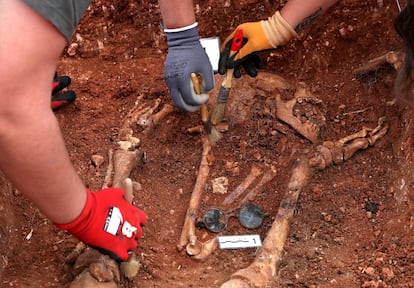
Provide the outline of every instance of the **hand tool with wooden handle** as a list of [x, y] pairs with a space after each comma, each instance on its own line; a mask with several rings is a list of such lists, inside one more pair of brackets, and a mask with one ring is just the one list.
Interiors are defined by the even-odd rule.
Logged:
[[[210, 118], [211, 123], [215, 126], [223, 120], [224, 116], [226, 103], [229, 96], [230, 95], [231, 85], [234, 70], [233, 68], [227, 69], [225, 78], [221, 85], [217, 99], [217, 100]], [[243, 44], [243, 29], [238, 29], [235, 33], [233, 38], [231, 47], [229, 57], [231, 57], [238, 52], [241, 48]]]
[[[209, 119], [208, 110], [207, 106], [205, 103], [200, 106], [201, 118], [204, 128], [208, 134], [208, 138], [210, 145], [214, 145], [221, 137], [221, 133], [213, 126]], [[201, 90], [197, 75], [195, 73], [191, 73], [191, 80], [193, 84], [194, 90], [197, 95], [201, 95]]]

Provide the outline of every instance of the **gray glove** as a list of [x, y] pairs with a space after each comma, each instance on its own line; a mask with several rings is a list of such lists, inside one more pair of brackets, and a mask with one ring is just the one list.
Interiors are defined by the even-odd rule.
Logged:
[[[183, 110], [190, 112], [197, 110], [200, 106], [208, 100], [208, 96], [207, 92], [214, 88], [214, 76], [212, 67], [208, 57], [204, 49], [200, 44], [197, 26], [184, 31], [174, 32], [166, 32], [169, 48], [164, 71], [164, 78], [169, 89], [172, 100], [177, 107]], [[201, 95], [196, 95], [194, 91], [190, 76], [193, 72], [201, 75], [203, 80], [201, 84]]]

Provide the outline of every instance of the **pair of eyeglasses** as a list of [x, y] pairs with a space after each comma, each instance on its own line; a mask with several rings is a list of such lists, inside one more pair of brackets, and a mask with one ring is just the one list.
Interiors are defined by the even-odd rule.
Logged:
[[252, 203], [244, 203], [241, 207], [238, 213], [234, 209], [225, 211], [219, 208], [211, 208], [206, 211], [203, 216], [203, 223], [206, 229], [212, 232], [216, 232], [217, 233], [223, 231], [227, 226], [228, 218], [237, 216], [239, 221], [242, 226], [248, 229], [255, 229], [261, 226], [266, 215], [261, 208], [256, 205]]

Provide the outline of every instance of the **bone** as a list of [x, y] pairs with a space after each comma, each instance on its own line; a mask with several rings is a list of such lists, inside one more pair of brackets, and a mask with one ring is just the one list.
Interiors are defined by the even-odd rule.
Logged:
[[399, 70], [401, 68], [403, 61], [404, 57], [404, 53], [400, 52], [390, 51], [380, 56], [370, 60], [366, 63], [365, 63], [360, 67], [354, 70], [353, 73], [355, 75], [362, 75], [378, 69], [385, 64], [389, 64], [393, 66], [395, 70]]
[[75, 263], [76, 259], [82, 254], [87, 247], [83, 242], [79, 242], [76, 246], [75, 249], [73, 249], [69, 255], [65, 257], [65, 263], [67, 264], [71, 264]]
[[202, 125], [196, 125], [198, 126], [191, 127], [187, 129], [187, 132], [190, 134], [199, 134], [203, 133], [204, 129], [204, 126]]
[[[218, 236], [204, 242], [198, 241], [193, 233], [194, 233], [195, 227], [193, 223], [185, 225], [192, 226], [187, 229], [188, 237], [190, 239], [189, 243], [186, 247], [187, 252], [193, 259], [198, 261], [203, 262], [218, 248]], [[257, 166], [253, 166], [250, 172], [246, 178], [239, 185], [223, 202], [222, 207], [228, 207], [232, 206], [236, 201], [248, 188], [259, 176], [263, 175], [263, 170]], [[227, 212], [229, 213], [235, 210], [243, 204], [246, 199], [250, 199], [250, 200], [262, 190], [265, 184], [269, 182], [276, 175], [272, 172], [267, 171], [263, 177], [258, 184], [252, 190], [253, 193], [249, 192], [243, 200], [238, 203], [235, 207], [231, 207]], [[268, 177], [271, 173], [272, 177]]]
[[207, 260], [210, 255], [217, 249], [219, 244], [218, 241], [218, 236], [217, 236], [203, 243], [201, 243], [200, 247], [201, 247], [199, 252], [193, 256], [193, 259], [203, 262]]
[[192, 192], [191, 197], [187, 211], [179, 242], [177, 245], [177, 250], [182, 251], [186, 246], [187, 252], [190, 256], [196, 255], [201, 252], [200, 245], [200, 244], [195, 234], [195, 223], [197, 215], [200, 205], [204, 187], [207, 182], [209, 171], [208, 156], [211, 150], [211, 147], [208, 140], [207, 135], [202, 137], [203, 146], [203, 150], [196, 182]]
[[321, 102], [319, 100], [312, 96], [307, 87], [303, 86], [298, 89], [299, 90], [295, 93], [295, 97], [293, 99], [286, 101], [282, 101], [280, 93], [276, 95], [276, 102], [277, 108], [276, 113], [276, 117], [290, 126], [298, 133], [310, 141], [315, 144], [319, 142], [319, 128], [314, 124], [309, 121], [303, 123], [295, 116], [293, 111], [294, 107], [299, 101], [306, 100], [314, 102], [315, 104], [319, 104]]
[[259, 194], [264, 190], [266, 184], [270, 182], [276, 175], [275, 171], [271, 168], [270, 169], [266, 171], [258, 184], [253, 188], [250, 191], [241, 201], [240, 204], [241, 205], [247, 202], [251, 201]]
[[308, 181], [311, 173], [310, 167], [305, 160], [301, 160], [297, 166], [293, 170], [287, 191], [280, 205], [275, 219], [269, 232], [257, 254], [255, 259], [251, 265], [244, 269], [239, 270], [232, 275], [232, 279], [222, 285], [221, 288], [238, 287], [269, 287], [265, 285], [270, 284], [277, 272], [277, 264], [280, 259], [288, 233], [290, 221], [293, 216], [299, 194]]
[[150, 118], [145, 131], [143, 132], [146, 134], [150, 133], [154, 127], [158, 125], [159, 122], [175, 111], [175, 107], [169, 104], [166, 104], [159, 112], [155, 114]]
[[[259, 249], [253, 262], [246, 268], [240, 269], [233, 274], [230, 279], [221, 285], [221, 288], [270, 287], [278, 274], [278, 264], [281, 257], [288, 234], [291, 220], [294, 214], [300, 192], [304, 189], [316, 170], [323, 170], [334, 162], [335, 158], [341, 158], [343, 162], [351, 158], [357, 151], [366, 149], [370, 146], [374, 145], [377, 141], [386, 135], [388, 129], [388, 125], [381, 123], [374, 129], [369, 129], [371, 132], [364, 136], [358, 138], [358, 135], [364, 135], [367, 129], [363, 129], [358, 133], [343, 138], [335, 142], [326, 141], [330, 145], [319, 145], [316, 149], [314, 153], [304, 156], [298, 161], [293, 169], [286, 192], [279, 206], [279, 208], [271, 228], [263, 242], [263, 246]], [[332, 156], [336, 151], [340, 151], [342, 155], [341, 157]]]
[[253, 182], [260, 176], [264, 173], [263, 172], [262, 169], [257, 166], [253, 166], [250, 172], [246, 178], [238, 185], [234, 191], [225, 198], [222, 204], [224, 206], [229, 206], [240, 196], [246, 191], [251, 184]]
[[[136, 148], [140, 144], [140, 140], [132, 136], [133, 134], [133, 130], [132, 126], [137, 125], [141, 127], [143, 131], [141, 132], [144, 134], [149, 134], [158, 124], [162, 120], [175, 111], [175, 106], [168, 104], [166, 104], [159, 110], [161, 103], [161, 98], [156, 99], [152, 105], [148, 106], [141, 103], [143, 98], [141, 95], [137, 100], [134, 107], [130, 110], [124, 121], [119, 133], [119, 137], [121, 144], [125, 141], [129, 142], [132, 148]], [[159, 113], [155, 113], [158, 109]]]
[[[138, 151], [137, 148], [140, 144], [140, 140], [133, 136], [133, 130], [131, 126], [137, 124], [144, 128], [144, 133], [151, 131], [160, 121], [173, 112], [175, 108], [171, 105], [165, 105], [158, 113], [154, 113], [159, 107], [161, 100], [157, 99], [152, 106], [145, 106], [139, 103], [142, 97], [140, 97], [125, 119], [119, 133], [119, 148], [114, 152], [111, 148], [108, 152], [108, 166], [102, 188], [114, 187], [123, 189], [125, 198], [129, 203], [133, 203], [133, 181], [129, 178], [132, 171], [141, 163], [145, 162], [145, 154]], [[86, 287], [81, 285], [90, 285], [88, 287], [117, 287], [118, 280], [114, 281], [108, 281], [104, 283], [98, 279], [101, 275], [98, 271], [103, 271], [100, 264], [93, 261], [82, 269], [84, 270], [76, 280], [72, 282], [70, 287]], [[123, 262], [119, 265], [119, 269], [126, 278], [130, 279], [136, 276], [140, 267], [140, 263], [133, 252], [127, 261]], [[75, 262], [75, 258], [82, 258], [82, 253], [86, 246], [83, 244], [77, 246], [68, 257], [67, 261]], [[96, 275], [91, 273], [96, 270]], [[118, 265], [114, 266], [118, 269]]]
[[114, 167], [114, 173], [112, 183], [112, 187], [121, 187], [124, 180], [130, 177], [131, 171], [136, 168], [143, 158], [143, 155], [136, 150], [132, 151], [125, 151], [121, 149], [117, 149], [113, 155]]

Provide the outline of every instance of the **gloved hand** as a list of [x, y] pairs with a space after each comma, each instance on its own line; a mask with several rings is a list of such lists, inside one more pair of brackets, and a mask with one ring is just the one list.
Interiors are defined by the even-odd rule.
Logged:
[[[268, 20], [264, 20], [257, 22], [250, 22], [239, 25], [226, 39], [223, 44], [220, 55], [218, 72], [223, 75], [225, 74], [227, 69], [232, 68], [234, 69], [234, 77], [239, 78], [241, 75], [241, 67], [243, 67], [249, 76], [254, 77], [258, 74], [256, 68], [261, 68], [262, 64], [261, 59], [254, 53], [257, 52], [275, 48], [286, 43], [297, 36], [297, 34], [291, 26], [286, 22], [278, 11], [273, 16], [268, 18]], [[237, 29], [243, 29], [244, 45], [239, 51], [239, 52], [230, 57], [230, 52], [231, 42]]]
[[71, 83], [71, 78], [68, 76], [58, 76], [58, 74], [56, 72], [55, 74], [52, 85], [52, 95], [54, 95], [70, 85]]
[[56, 72], [54, 78], [52, 85], [52, 92], [51, 107], [53, 111], [55, 111], [68, 105], [74, 102], [76, 98], [76, 95], [74, 91], [70, 90], [64, 91], [63, 93], [59, 93], [65, 88], [68, 87], [71, 83], [71, 78], [68, 76], [58, 76]]
[[109, 255], [116, 260], [126, 261], [128, 258], [128, 252], [136, 249], [138, 245], [137, 240], [142, 236], [142, 226], [146, 224], [147, 218], [146, 214], [140, 209], [128, 203], [123, 196], [124, 193], [122, 189], [114, 188], [108, 188], [93, 193], [87, 190], [87, 199], [85, 207], [79, 217], [68, 224], [55, 224], [57, 228], [67, 231], [85, 243]]
[[[214, 87], [214, 78], [212, 66], [206, 53], [199, 40], [199, 35], [196, 25], [193, 27], [185, 30], [179, 29], [165, 29], [169, 46], [164, 73], [164, 78], [169, 89], [173, 101], [176, 107], [189, 112], [195, 111], [204, 103], [208, 100], [208, 96], [207, 92]], [[190, 78], [191, 73], [199, 74], [203, 80], [201, 84], [201, 94], [196, 96]]]

